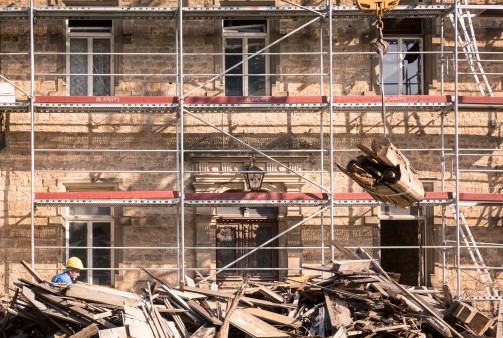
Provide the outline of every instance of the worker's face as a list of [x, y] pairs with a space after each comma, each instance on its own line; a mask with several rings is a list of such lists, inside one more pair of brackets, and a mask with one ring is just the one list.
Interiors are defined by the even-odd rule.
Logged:
[[76, 280], [79, 276], [80, 274], [80, 270], [76, 269], [73, 269], [69, 271], [69, 274], [72, 280]]

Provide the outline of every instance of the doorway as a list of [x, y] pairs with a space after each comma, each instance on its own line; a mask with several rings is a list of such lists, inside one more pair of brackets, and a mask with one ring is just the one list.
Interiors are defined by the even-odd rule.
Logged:
[[[216, 257], [217, 269], [224, 267], [245, 254], [277, 235], [278, 224], [277, 220], [265, 219], [221, 219], [217, 221], [216, 244], [217, 248]], [[249, 255], [219, 274], [222, 277], [239, 277], [243, 278], [248, 275], [253, 279], [262, 280], [278, 280], [278, 249], [264, 249], [263, 248]], [[276, 247], [277, 243], [274, 240], [265, 247]]]
[[[419, 250], [414, 248], [406, 249], [387, 249], [383, 248], [381, 251], [381, 266], [387, 272], [400, 273], [400, 283], [411, 286], [418, 286], [419, 274]], [[421, 224], [416, 220], [381, 220], [381, 246], [385, 247], [402, 246], [419, 246], [419, 231], [418, 226]]]

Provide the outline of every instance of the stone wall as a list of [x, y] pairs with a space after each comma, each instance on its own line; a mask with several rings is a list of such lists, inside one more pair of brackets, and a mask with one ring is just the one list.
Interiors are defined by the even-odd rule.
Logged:
[[[37, 152], [35, 156], [35, 175], [35, 191], [65, 191], [65, 184], [84, 183], [91, 187], [110, 183], [125, 191], [154, 190], [178, 190], [176, 171], [176, 149], [177, 115], [173, 114], [87, 113], [60, 113], [55, 111], [35, 114], [35, 146], [39, 149], [72, 149], [66, 152]], [[0, 265], [0, 289], [6, 294], [17, 277], [27, 277], [18, 261], [31, 261], [31, 202], [30, 115], [25, 113], [10, 113], [6, 115], [5, 132], [7, 147], [0, 152], [0, 190], [2, 217], [0, 221], [0, 246], [3, 259]], [[116, 96], [176, 96], [176, 21], [114, 20], [114, 48], [117, 53], [141, 53], [114, 56], [116, 74], [114, 86]], [[317, 149], [329, 149], [329, 113], [314, 110], [242, 112], [230, 108], [225, 111], [196, 111], [206, 121], [258, 148], [279, 151], [306, 151], [308, 158], [295, 164], [311, 181], [320, 182], [321, 157]], [[176, 250], [178, 221], [176, 208], [164, 207], [149, 208], [125, 207], [115, 209], [115, 245], [134, 249], [117, 249], [114, 274], [116, 287], [130, 290], [142, 287], [147, 275], [135, 269], [141, 266], [160, 269], [155, 273], [175, 281], [177, 264], [181, 262]], [[441, 174], [442, 121], [445, 148], [454, 148], [454, 115], [448, 112], [443, 118], [440, 112], [412, 112], [407, 110], [387, 114], [389, 137], [406, 155], [427, 181], [440, 185]], [[319, 83], [320, 64], [319, 55], [292, 55], [288, 53], [328, 52], [328, 22], [316, 23], [282, 41], [273, 50], [284, 53], [276, 58], [274, 72], [293, 75], [278, 76], [272, 84], [271, 92], [289, 96], [329, 94], [328, 76], [324, 76], [323, 88]], [[336, 19], [334, 23], [334, 65], [333, 95], [375, 95], [378, 89], [375, 84], [376, 56], [360, 52], [371, 52], [371, 19]], [[65, 26], [63, 20], [37, 20], [35, 28], [36, 68], [35, 95], [66, 95]], [[222, 72], [222, 62], [210, 53], [221, 52], [221, 22], [209, 20], [189, 20], [184, 27], [184, 73], [189, 74], [213, 74]], [[333, 140], [335, 161], [343, 164], [358, 155], [355, 147], [357, 143], [369, 144], [372, 138], [382, 134], [380, 111], [347, 112], [335, 111], [333, 118]], [[365, 221], [378, 216], [378, 208], [341, 207], [334, 210], [334, 236], [341, 244], [351, 246], [379, 245], [378, 224]], [[460, 148], [500, 149], [502, 113], [471, 112], [459, 114]], [[187, 114], [184, 121], [185, 151], [221, 149], [231, 152], [245, 147], [218, 132], [213, 128]], [[66, 212], [64, 208], [40, 207], [34, 212], [35, 246], [64, 247]], [[501, 210], [495, 207], [465, 209], [465, 214], [477, 241], [498, 243], [503, 240]], [[10, 53], [27, 53], [29, 49], [29, 28], [22, 21], [1, 21], [0, 26], [0, 50]], [[329, 214], [308, 220], [289, 240], [305, 247], [319, 246], [321, 237], [326, 245], [331, 236]], [[24, 90], [29, 90], [29, 55], [8, 55], [0, 57], [0, 68], [3, 75]], [[461, 191], [501, 193], [501, 178], [497, 172], [463, 172], [461, 176]], [[489, 18], [477, 20], [476, 29], [485, 32], [479, 46], [488, 51], [502, 51], [501, 21]], [[46, 279], [62, 267], [63, 249], [40, 248], [35, 252], [37, 268]], [[184, 92], [199, 88], [190, 95], [222, 95], [222, 81], [207, 83], [209, 76], [187, 76], [184, 80]], [[501, 156], [495, 151], [461, 157], [460, 166], [471, 169], [501, 168]], [[185, 246], [196, 247], [197, 219], [204, 218], [198, 209], [185, 207]], [[303, 19], [271, 19], [271, 39], [284, 36], [307, 21]], [[334, 172], [334, 192], [362, 191], [357, 185], [339, 172]], [[428, 86], [429, 94], [441, 93], [439, 57], [426, 65], [434, 76]], [[299, 261], [306, 264], [320, 265], [322, 250], [309, 248], [301, 250]], [[447, 151], [445, 182], [447, 191], [454, 191], [453, 151]], [[439, 230], [441, 207], [432, 210], [435, 245], [442, 244]], [[458, 85], [462, 95], [476, 94], [473, 78], [464, 77]], [[313, 208], [296, 208], [282, 226], [293, 225], [295, 217], [311, 215]], [[499, 249], [482, 250], [490, 265], [501, 265]], [[186, 268], [197, 267], [198, 258], [195, 250], [187, 248], [185, 258]], [[194, 173], [187, 173], [182, 179], [187, 192], [196, 191]], [[329, 186], [329, 155], [323, 156], [323, 186]], [[184, 1], [185, 6], [219, 6], [223, 1]], [[435, 50], [441, 49], [438, 29], [427, 43]], [[321, 190], [314, 184], [306, 181], [298, 184], [307, 193]], [[452, 69], [445, 77], [446, 94], [453, 92]], [[492, 79], [492, 88], [498, 97], [502, 95], [502, 81]], [[453, 219], [447, 220], [447, 239], [454, 240]], [[152, 6], [141, 1], [124, 1], [120, 5]], [[154, 6], [176, 6], [178, 1], [157, 1]], [[288, 185], [266, 180], [269, 189], [275, 184], [279, 191]], [[303, 5], [323, 5], [325, 1], [296, 1]], [[470, 264], [468, 252], [462, 251], [461, 264]], [[138, 152], [99, 152], [108, 149], [130, 149]], [[184, 160], [185, 170], [194, 170], [194, 161]], [[27, 101], [26, 95], [16, 89], [17, 101]], [[487, 71], [498, 71], [498, 63], [487, 66]], [[322, 72], [329, 72], [325, 54]], [[438, 283], [440, 274], [436, 270], [432, 282]], [[452, 40], [447, 39], [443, 48], [452, 47]], [[346, 1], [338, 1], [337, 5], [352, 5]], [[325, 259], [330, 258], [330, 250], [325, 249]], [[77, 149], [98, 149], [91, 153]], [[158, 149], [168, 152], [140, 151]], [[23, 0], [12, 4], [21, 7]], [[446, 28], [446, 37], [453, 32]], [[452, 249], [448, 255], [452, 264]]]

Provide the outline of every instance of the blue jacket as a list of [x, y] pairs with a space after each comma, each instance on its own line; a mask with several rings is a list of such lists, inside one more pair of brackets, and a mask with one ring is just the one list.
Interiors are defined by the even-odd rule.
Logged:
[[51, 281], [51, 282], [56, 283], [69, 284], [73, 284], [73, 282], [70, 276], [67, 272], [64, 272], [60, 274], [53, 277]]

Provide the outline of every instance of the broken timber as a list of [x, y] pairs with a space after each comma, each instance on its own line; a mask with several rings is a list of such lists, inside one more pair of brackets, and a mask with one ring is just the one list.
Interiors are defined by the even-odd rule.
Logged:
[[388, 138], [381, 137], [373, 139], [370, 149], [363, 145], [359, 144], [356, 146], [366, 155], [361, 155], [351, 161], [344, 167], [338, 164], [339, 169], [363, 188], [376, 200], [385, 203], [393, 204], [403, 208], [407, 208], [420, 201], [424, 198], [425, 192], [423, 187], [417, 176], [418, 172], [412, 166], [404, 155], [392, 144]]
[[[147, 272], [160, 285], [142, 288], [142, 294], [130, 293], [103, 287], [81, 284], [49, 287], [45, 282], [37, 283], [21, 279], [16, 283], [17, 289], [4, 317], [0, 317], [0, 326], [7, 337], [18, 336], [23, 337], [36, 330], [44, 337], [155, 338], [228, 338], [319, 337], [341, 338], [390, 337], [413, 338], [433, 337], [438, 338], [475, 338], [481, 335], [501, 338], [501, 312], [497, 321], [484, 316], [476, 309], [458, 301], [453, 302], [446, 289], [444, 294], [423, 288], [411, 290], [400, 285], [385, 272], [376, 260], [362, 250], [358, 250], [355, 254], [347, 252], [351, 260], [332, 261], [333, 265], [314, 269], [331, 272], [327, 278], [319, 275], [291, 277], [285, 282], [258, 282], [242, 283], [240, 290], [220, 290], [213, 285], [211, 291], [198, 287], [193, 283], [183, 289], [172, 286], [166, 281]], [[362, 256], [361, 262], [354, 259]]]

